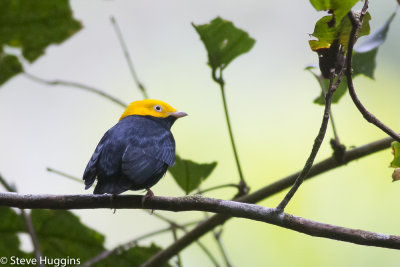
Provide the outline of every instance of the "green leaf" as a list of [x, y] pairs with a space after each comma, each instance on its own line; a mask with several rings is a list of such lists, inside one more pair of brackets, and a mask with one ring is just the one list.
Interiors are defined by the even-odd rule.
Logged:
[[391, 15], [384, 24], [366, 38], [359, 46], [355, 47], [355, 51], [353, 55], [353, 62], [354, 76], [358, 74], [362, 74], [373, 79], [374, 79], [374, 73], [376, 66], [376, 57], [379, 47], [385, 42], [389, 28], [396, 14], [398, 9], [393, 13]]
[[374, 73], [376, 66], [376, 55], [378, 51], [378, 48], [374, 48], [376, 49], [362, 53], [353, 52], [353, 77], [358, 76], [356, 75], [362, 74], [373, 79], [374, 79]]
[[249, 51], [255, 43], [254, 39], [250, 37], [248, 33], [235, 27], [232, 22], [217, 17], [208, 24], [198, 25], [192, 24], [200, 36], [201, 39], [205, 46], [208, 53], [208, 63], [215, 72], [218, 68], [223, 69], [234, 59], [240, 55]]
[[103, 244], [104, 242], [104, 236], [82, 224], [77, 216], [68, 211], [60, 210], [32, 210], [31, 216], [43, 255], [55, 258], [60, 258], [68, 256], [76, 258], [80, 258], [80, 261], [83, 262], [95, 256], [104, 250]]
[[[361, 74], [374, 79], [374, 73], [376, 66], [376, 57], [379, 47], [383, 44], [386, 39], [387, 35], [390, 25], [394, 18], [397, 13], [398, 8], [387, 20], [384, 24], [371, 34], [365, 38], [361, 45], [357, 46], [353, 55], [353, 78]], [[333, 97], [333, 103], [337, 103], [346, 91], [347, 86], [345, 79], [344, 79], [339, 86]], [[314, 103], [321, 105], [325, 105], [322, 90], [320, 96], [314, 100]], [[318, 76], [310, 70], [314, 67], [315, 66], [310, 66], [305, 69], [311, 71], [318, 81]], [[329, 82], [326, 80], [324, 80], [325, 87]]]
[[196, 163], [190, 160], [181, 159], [179, 156], [176, 156], [175, 165], [169, 169], [170, 172], [175, 180], [182, 189], [188, 194], [197, 188], [201, 183], [203, 181], [210, 175], [215, 168], [218, 162], [207, 163], [203, 164]]
[[[123, 266], [130, 267], [138, 267], [142, 264], [152, 256], [161, 250], [161, 248], [152, 243], [149, 247], [141, 246], [136, 246], [125, 251], [121, 251], [120, 253], [110, 255], [110, 256], [94, 265], [94, 267], [100, 267], [104, 266], [105, 267], [112, 266], [125, 267]], [[171, 266], [168, 264], [162, 265], [166, 267]]]
[[342, 19], [351, 9], [359, 0], [310, 0], [311, 3], [316, 10], [319, 11], [325, 10], [326, 11], [333, 11], [333, 16], [331, 17], [331, 21], [333, 17], [335, 21], [341, 21]]
[[371, 51], [377, 48], [383, 44], [385, 42], [390, 25], [394, 18], [397, 13], [398, 8], [394, 13], [393, 12], [386, 22], [375, 31], [364, 39], [364, 40], [360, 45], [355, 48], [355, 51], [359, 53], [363, 53]]
[[400, 143], [396, 141], [393, 141], [391, 145], [392, 149], [392, 152], [394, 156], [393, 160], [390, 165], [390, 167], [396, 168], [400, 168]]
[[[310, 46], [313, 51], [317, 51], [320, 49], [329, 48], [334, 41], [337, 39], [342, 46], [342, 51], [346, 51], [350, 34], [352, 29], [352, 25], [350, 20], [347, 16], [342, 19], [340, 23], [336, 23], [336, 25], [332, 27], [329, 24], [332, 19], [332, 16], [325, 16], [318, 21], [315, 26], [314, 31], [311, 35], [317, 38], [317, 40], [310, 40], [309, 43]], [[370, 31], [370, 27], [369, 22], [371, 18], [370, 14], [367, 12], [363, 20], [363, 23], [358, 35], [358, 37], [368, 35]]]
[[26, 257], [26, 254], [20, 250], [20, 241], [17, 235], [18, 232], [26, 231], [25, 223], [23, 217], [10, 208], [6, 207], [0, 207], [0, 256], [10, 257], [13, 256]]
[[9, 55], [3, 54], [0, 53], [0, 86], [6, 82], [8, 80], [19, 73], [23, 72], [23, 68], [17, 57], [13, 55]]
[[44, 53], [45, 48], [49, 45], [54, 43], [59, 44], [66, 40], [82, 28], [81, 23], [73, 18], [71, 9], [68, 0], [46, 1], [16, 0], [0, 0], [0, 47], [6, 45], [21, 48], [23, 56], [31, 63]]

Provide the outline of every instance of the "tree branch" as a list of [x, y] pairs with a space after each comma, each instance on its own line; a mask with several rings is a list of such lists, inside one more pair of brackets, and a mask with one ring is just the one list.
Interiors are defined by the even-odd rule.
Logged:
[[334, 82], [334, 72], [332, 71], [330, 79], [330, 83], [328, 91], [325, 96], [325, 107], [321, 124], [318, 134], [314, 141], [314, 146], [313, 144], [312, 150], [307, 160], [303, 169], [295, 181], [289, 192], [288, 192], [284, 198], [277, 207], [277, 211], [283, 211], [298, 189], [304, 180], [311, 168], [324, 139], [329, 121], [330, 110], [332, 99], [333, 94], [336, 90], [340, 83], [343, 76], [343, 74], [341, 71], [335, 83]]
[[[223, 224], [232, 217], [227, 215], [218, 214], [211, 217], [206, 221], [202, 222], [187, 234], [183, 236], [174, 243], [148, 260], [148, 263], [156, 262], [165, 263], [174, 255], [188, 246], [196, 240], [219, 225]], [[337, 167], [342, 166], [350, 162], [390, 147], [391, 143], [394, 140], [390, 137], [375, 141], [359, 147], [346, 151], [343, 158], [344, 160], [340, 162], [333, 157], [328, 158], [314, 165], [313, 166], [305, 179], [307, 180]], [[237, 201], [252, 203], [256, 203], [284, 190], [292, 185], [300, 173], [301, 172], [296, 172], [271, 184], [264, 187], [250, 194], [244, 196], [237, 199]]]
[[[241, 202], [193, 196], [180, 197], [176, 198], [170, 197], [154, 197], [147, 199], [143, 205], [141, 195], [119, 195], [112, 198], [108, 195], [94, 195], [90, 194], [80, 195], [41, 195], [21, 194], [6, 192], [0, 193], [0, 206], [6, 206], [18, 208], [43, 209], [94, 209], [99, 208], [140, 209], [144, 208], [149, 209], [155, 209], [172, 211], [176, 212], [181, 211], [203, 211], [223, 214], [236, 217], [249, 219], [272, 224], [313, 236], [322, 237], [361, 245], [383, 247], [383, 248], [400, 249], [400, 236], [382, 234], [332, 225], [314, 221], [285, 213], [281, 213], [274, 209]], [[152, 262], [150, 266], [159, 266], [160, 262]]]
[[366, 10], [368, 6], [368, 0], [365, 0], [364, 6], [361, 12], [360, 19], [356, 19], [353, 12], [349, 12], [349, 17], [353, 27], [352, 28], [351, 36], [348, 47], [347, 55], [348, 61], [347, 59], [346, 72], [347, 82], [349, 90], [350, 95], [354, 103], [360, 112], [363, 116], [368, 122], [373, 124], [379, 128], [394, 139], [400, 142], [400, 136], [394, 131], [387, 126], [366, 109], [359, 99], [357, 95], [353, 84], [352, 75], [352, 60], [353, 48], [355, 43], [357, 39], [358, 32], [362, 25], [362, 19], [366, 13]]

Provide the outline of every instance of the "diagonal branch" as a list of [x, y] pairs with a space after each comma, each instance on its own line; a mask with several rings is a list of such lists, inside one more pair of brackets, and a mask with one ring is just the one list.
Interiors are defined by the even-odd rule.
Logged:
[[[350, 150], [346, 151], [343, 158], [344, 160], [339, 162], [333, 157], [328, 158], [316, 164], [314, 164], [305, 180], [315, 177], [320, 174], [344, 165], [350, 162], [390, 147], [393, 138], [384, 138]], [[148, 262], [156, 262], [165, 263], [174, 255], [188, 246], [196, 240], [219, 225], [223, 224], [232, 217], [227, 215], [218, 214], [211, 217], [206, 221], [202, 222], [187, 234], [183, 236], [174, 243], [162, 251], [153, 256]], [[281, 179], [254, 192], [248, 195], [239, 198], [236, 200], [249, 203], [256, 203], [282, 191], [291, 186], [300, 173], [299, 171]]]
[[[42, 209], [88, 209], [103, 208], [136, 209], [155, 209], [173, 211], [203, 211], [223, 214], [240, 218], [245, 218], [279, 226], [313, 236], [322, 237], [362, 245], [396, 249], [400, 250], [400, 236], [382, 234], [361, 230], [348, 228], [332, 225], [310, 220], [282, 212], [277, 212], [276, 209], [264, 207], [257, 205], [234, 201], [200, 197], [201, 196], [171, 197], [153, 197], [149, 199], [143, 204], [141, 195], [118, 195], [112, 199], [107, 195], [93, 195], [89, 194], [81, 195], [39, 195], [21, 194], [6, 192], [0, 194], [0, 206], [6, 206], [19, 208]], [[161, 262], [153, 262], [146, 266], [160, 266]]]
[[307, 160], [303, 169], [297, 178], [295, 182], [289, 191], [281, 202], [277, 207], [277, 211], [284, 211], [285, 208], [307, 176], [311, 168], [324, 139], [329, 121], [330, 110], [332, 99], [333, 93], [335, 92], [341, 81], [343, 76], [341, 71], [335, 83], [334, 81], [334, 72], [331, 73], [330, 83], [328, 91], [325, 96], [325, 107], [321, 124], [319, 131], [316, 138], [315, 138], [313, 147], [311, 152]]
[[[351, 97], [354, 103], [365, 119], [379, 128], [394, 139], [400, 142], [400, 136], [390, 128], [382, 122], [366, 109], [359, 99], [357, 95], [353, 84], [352, 75], [352, 56], [346, 56], [348, 57], [346, 69], [346, 74], [349, 91]], [[358, 32], [362, 25], [362, 19], [366, 12], [366, 8], [368, 7], [368, 0], [366, 0], [359, 19], [356, 19], [353, 12], [349, 12], [349, 17], [352, 23], [353, 29], [352, 27], [351, 37], [349, 41], [348, 50], [347, 55], [352, 55], [354, 45], [357, 39]]]

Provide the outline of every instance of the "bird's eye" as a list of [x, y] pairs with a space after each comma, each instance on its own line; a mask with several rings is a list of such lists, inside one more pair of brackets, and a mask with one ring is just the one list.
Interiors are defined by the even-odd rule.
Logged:
[[155, 111], [160, 112], [162, 111], [162, 107], [159, 105], [155, 105], [154, 107]]

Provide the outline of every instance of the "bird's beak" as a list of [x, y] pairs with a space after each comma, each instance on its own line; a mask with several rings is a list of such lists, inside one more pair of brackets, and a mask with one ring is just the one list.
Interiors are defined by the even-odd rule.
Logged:
[[169, 115], [174, 117], [179, 118], [187, 116], [188, 114], [184, 112], [180, 111], [175, 111], [177, 112], [173, 112], [169, 113]]

